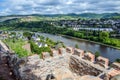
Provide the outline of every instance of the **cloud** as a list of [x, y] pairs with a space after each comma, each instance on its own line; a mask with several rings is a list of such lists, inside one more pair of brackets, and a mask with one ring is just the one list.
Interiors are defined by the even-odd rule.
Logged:
[[120, 0], [98, 0], [100, 1], [96, 0], [0, 0], [0, 15], [4, 15], [19, 14], [59, 14], [76, 13], [82, 13], [87, 12], [98, 13], [115, 12], [120, 12]]

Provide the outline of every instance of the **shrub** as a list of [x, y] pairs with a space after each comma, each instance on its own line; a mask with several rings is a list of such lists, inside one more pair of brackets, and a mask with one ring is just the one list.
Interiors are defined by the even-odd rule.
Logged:
[[100, 54], [97, 50], [95, 53], [95, 57], [99, 57], [100, 55]]

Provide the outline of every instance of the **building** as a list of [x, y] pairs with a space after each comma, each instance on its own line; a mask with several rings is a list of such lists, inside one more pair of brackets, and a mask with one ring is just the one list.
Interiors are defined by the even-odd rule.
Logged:
[[36, 42], [36, 44], [40, 47], [48, 47], [48, 45], [44, 43], [40, 42]]

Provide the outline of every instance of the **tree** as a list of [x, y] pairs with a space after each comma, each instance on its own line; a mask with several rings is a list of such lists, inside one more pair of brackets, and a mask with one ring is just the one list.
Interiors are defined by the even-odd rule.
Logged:
[[41, 57], [42, 52], [51, 52], [51, 51], [50, 47], [40, 47], [37, 45], [32, 41], [30, 41], [30, 44], [32, 53], [35, 53], [40, 55]]
[[28, 40], [30, 40], [32, 36], [32, 33], [28, 32], [24, 32], [23, 35], [24, 36], [28, 38]]
[[13, 38], [13, 43], [15, 43], [15, 38]]
[[100, 54], [97, 50], [95, 53], [95, 57], [99, 57], [100, 55]]
[[79, 48], [78, 44], [75, 44], [75, 48]]
[[116, 62], [120, 63], [120, 59], [116, 59]]
[[100, 41], [105, 42], [109, 39], [109, 33], [104, 31], [105, 32], [100, 32], [100, 36], [99, 37]]
[[11, 35], [16, 35], [16, 33], [15, 32], [11, 32], [10, 36]]

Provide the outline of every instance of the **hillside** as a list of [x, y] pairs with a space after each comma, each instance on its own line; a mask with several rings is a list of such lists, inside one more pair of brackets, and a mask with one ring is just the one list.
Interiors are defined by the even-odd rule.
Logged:
[[25, 21], [36, 21], [51, 20], [55, 21], [58, 20], [75, 20], [79, 18], [89, 19], [93, 19], [108, 18], [119, 18], [120, 20], [120, 14], [118, 13], [105, 13], [101, 14], [91, 13], [85, 13], [79, 14], [72, 13], [68, 14], [45, 14], [47, 15], [38, 14], [24, 15], [14, 15], [4, 16], [0, 16], [0, 22], [9, 21], [10, 20], [19, 19], [20, 17], [20, 20], [24, 22]]

